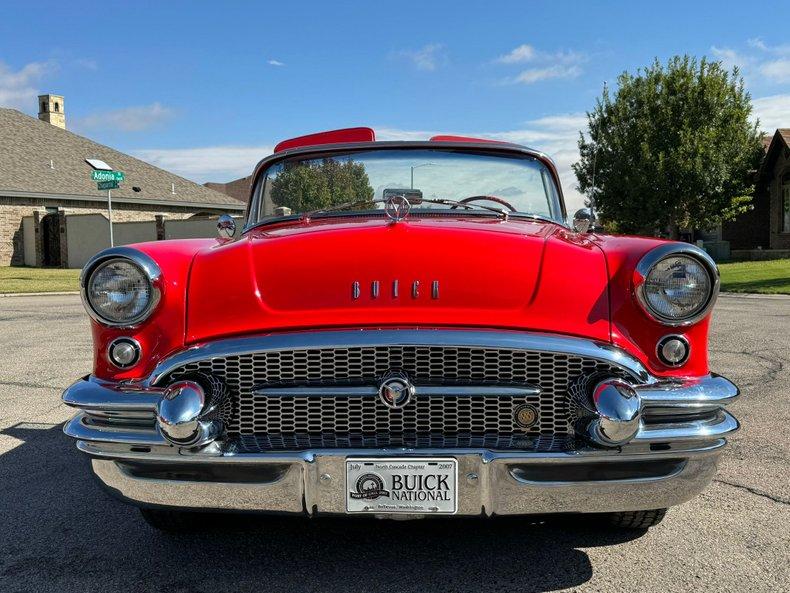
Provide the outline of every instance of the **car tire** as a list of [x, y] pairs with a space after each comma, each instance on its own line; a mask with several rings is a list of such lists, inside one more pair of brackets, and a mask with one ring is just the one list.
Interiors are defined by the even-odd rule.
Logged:
[[195, 530], [199, 524], [195, 513], [184, 511], [141, 508], [139, 510], [144, 520], [151, 526], [161, 531], [171, 532], [175, 533]]
[[639, 511], [621, 512], [611, 513], [607, 515], [607, 521], [610, 526], [620, 529], [628, 529], [643, 530], [654, 526], [660, 523], [666, 515], [667, 509], [660, 509]]

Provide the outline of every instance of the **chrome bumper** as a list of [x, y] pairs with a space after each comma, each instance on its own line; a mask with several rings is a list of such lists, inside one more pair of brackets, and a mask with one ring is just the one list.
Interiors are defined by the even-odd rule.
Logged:
[[93, 471], [110, 493], [136, 505], [197, 509], [277, 512], [311, 514], [345, 514], [345, 459], [352, 457], [451, 457], [458, 460], [458, 515], [500, 515], [643, 510], [677, 505], [697, 495], [711, 480], [727, 437], [739, 429], [738, 421], [723, 408], [738, 396], [737, 388], [723, 377], [713, 376], [670, 382], [655, 381], [636, 387], [643, 405], [642, 423], [635, 437], [626, 445], [606, 450], [592, 446], [561, 453], [546, 453], [476, 449], [353, 449], [258, 453], [238, 453], [231, 442], [216, 442], [199, 449], [179, 448], [168, 443], [153, 425], [154, 410], [163, 392], [162, 388], [108, 383], [88, 377], [75, 383], [62, 395], [65, 403], [81, 410], [63, 429], [66, 434], [76, 439], [78, 448], [92, 458]]

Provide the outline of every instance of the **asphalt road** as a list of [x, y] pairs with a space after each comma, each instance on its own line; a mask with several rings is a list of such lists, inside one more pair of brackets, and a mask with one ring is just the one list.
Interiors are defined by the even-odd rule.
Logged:
[[225, 519], [202, 534], [172, 536], [159, 533], [142, 522], [136, 510], [111, 499], [89, 478], [87, 463], [60, 430], [71, 412], [60, 404], [60, 391], [75, 378], [90, 371], [89, 325], [76, 296], [0, 298], [0, 589], [3, 593], [45, 591], [71, 592], [164, 591], [168, 593], [274, 591], [400, 591], [607, 591], [790, 591], [790, 400], [790, 300], [722, 296], [716, 309], [712, 345], [712, 367], [738, 383], [746, 395], [732, 407], [744, 425], [722, 463], [716, 480], [700, 497], [670, 511], [663, 524], [643, 534], [625, 534], [592, 528], [582, 520], [542, 523], [523, 519], [390, 521], [363, 520]]

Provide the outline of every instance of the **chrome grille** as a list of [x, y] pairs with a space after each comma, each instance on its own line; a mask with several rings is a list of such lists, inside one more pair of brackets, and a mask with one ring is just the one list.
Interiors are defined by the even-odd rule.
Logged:
[[[606, 362], [573, 354], [499, 348], [456, 346], [387, 346], [354, 347], [275, 350], [216, 357], [186, 364], [169, 374], [173, 379], [196, 372], [210, 372], [226, 381], [231, 396], [223, 413], [230, 434], [263, 449], [286, 449], [320, 445], [334, 447], [353, 446], [420, 446], [424, 443], [443, 443], [447, 446], [462, 446], [466, 443], [492, 442], [502, 444], [504, 448], [554, 448], [572, 434], [568, 388], [581, 377], [596, 373], [627, 377], [625, 370]], [[404, 409], [392, 410], [373, 396], [323, 397], [289, 397], [253, 395], [253, 389], [268, 386], [311, 385], [374, 385], [390, 370], [403, 371], [416, 385], [520, 385], [527, 384], [541, 388], [541, 395], [513, 397], [486, 397], [485, 393], [469, 396], [417, 396]], [[519, 428], [514, 419], [515, 408], [529, 402], [539, 410], [538, 422], [530, 429]], [[559, 437], [549, 445], [534, 437]], [[525, 437], [532, 438], [533, 447], [526, 446]]]

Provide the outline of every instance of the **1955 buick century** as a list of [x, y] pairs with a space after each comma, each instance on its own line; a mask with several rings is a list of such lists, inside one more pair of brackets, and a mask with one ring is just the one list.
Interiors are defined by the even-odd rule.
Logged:
[[85, 266], [80, 283], [95, 343], [93, 372], [66, 389], [62, 400], [79, 410], [64, 430], [90, 458], [93, 472], [110, 493], [141, 508], [144, 519], [156, 527], [173, 530], [201, 523], [199, 510], [397, 517], [594, 513], [619, 527], [645, 528], [660, 522], [667, 507], [689, 500], [709, 484], [727, 438], [739, 425], [724, 408], [739, 395], [736, 386], [708, 369], [708, 329], [719, 283], [717, 267], [704, 251], [692, 245], [647, 238], [595, 234], [590, 211], [580, 210], [569, 224], [556, 169], [545, 154], [516, 145], [445, 135], [418, 142], [377, 142], [369, 127], [303, 136], [283, 142], [255, 168], [249, 205], [239, 232], [229, 216], [218, 220], [219, 238], [145, 243], [103, 250]]

